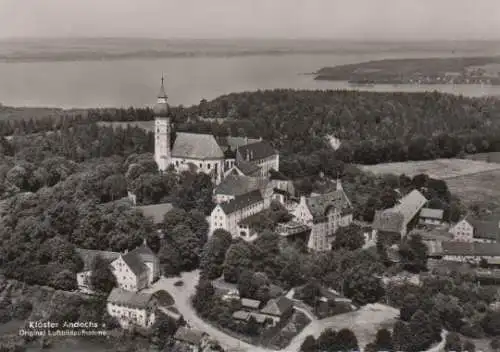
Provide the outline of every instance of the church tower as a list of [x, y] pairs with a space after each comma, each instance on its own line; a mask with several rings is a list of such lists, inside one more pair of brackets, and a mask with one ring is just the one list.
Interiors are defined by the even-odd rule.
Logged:
[[164, 78], [162, 75], [161, 82], [161, 87], [157, 98], [157, 102], [154, 107], [155, 123], [155, 159], [160, 171], [165, 171], [169, 166], [171, 161], [170, 138], [171, 130], [169, 108], [167, 101], [167, 96], [164, 87]]

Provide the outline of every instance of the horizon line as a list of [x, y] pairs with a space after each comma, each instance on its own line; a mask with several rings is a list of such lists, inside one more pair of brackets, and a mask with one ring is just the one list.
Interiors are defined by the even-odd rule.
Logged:
[[0, 37], [0, 41], [29, 41], [34, 40], [38, 41], [49, 40], [147, 40], [170, 41], [235, 41], [239, 40], [246, 41], [273, 41], [277, 40], [288, 41], [318, 41], [341, 42], [374, 43], [400, 43], [404, 42], [408, 43], [457, 42], [500, 42], [500, 38], [465, 38], [461, 39], [443, 38], [373, 38], [369, 39], [363, 38], [330, 38], [321, 36], [313, 37], [287, 37], [279, 36], [273, 37], [249, 36], [227, 37], [185, 37], [181, 36], [165, 37], [143, 36], [37, 36], [13, 36], [11, 37]]

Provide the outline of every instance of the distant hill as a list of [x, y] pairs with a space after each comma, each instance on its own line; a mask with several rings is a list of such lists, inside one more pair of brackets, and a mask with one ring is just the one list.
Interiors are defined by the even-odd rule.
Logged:
[[441, 53], [448, 51], [467, 56], [475, 54], [494, 55], [499, 43], [482, 41], [472, 42], [372, 42], [323, 40], [315, 39], [308, 40], [276, 39], [214, 39], [210, 40], [190, 39], [158, 39], [136, 38], [73, 38], [69, 39], [38, 39], [0, 40], [0, 62], [61, 61], [96, 60], [106, 60], [136, 58], [192, 57], [207, 56], [237, 56], [260, 55], [311, 54], [352, 54], [418, 52], [423, 53]]

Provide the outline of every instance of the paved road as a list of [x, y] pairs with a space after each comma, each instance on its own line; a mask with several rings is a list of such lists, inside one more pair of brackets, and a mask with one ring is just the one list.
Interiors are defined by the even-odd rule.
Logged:
[[[191, 304], [191, 296], [195, 293], [195, 288], [198, 282], [199, 274], [198, 270], [191, 272], [183, 273], [181, 277], [173, 278], [162, 278], [151, 287], [143, 292], [154, 292], [158, 290], [166, 290], [171, 294], [175, 301], [175, 305], [178, 310], [183, 316], [187, 323], [194, 328], [205, 332], [218, 341], [224, 347], [230, 351], [253, 352], [269, 352], [273, 351], [248, 344], [228, 335], [199, 318]], [[184, 286], [175, 286], [174, 283], [180, 280], [184, 282]]]
[[[242, 352], [276, 352], [276, 350], [260, 347], [248, 344], [230, 336], [209, 324], [196, 315], [195, 311], [191, 304], [191, 298], [194, 293], [199, 277], [198, 271], [183, 273], [180, 278], [162, 278], [150, 288], [145, 290], [145, 292], [154, 292], [158, 290], [166, 290], [171, 294], [175, 301], [175, 306], [190, 326], [196, 329], [206, 332], [212, 337], [220, 342], [220, 344], [231, 352], [241, 351]], [[305, 327], [303, 331], [292, 339], [291, 344], [278, 352], [298, 352], [303, 341], [309, 334], [318, 337], [324, 329], [331, 328], [338, 330], [345, 328], [352, 328], [355, 332], [359, 329], [364, 330], [369, 330], [371, 334], [375, 333], [373, 327], [389, 319], [394, 318], [400, 313], [395, 309], [380, 305], [369, 305], [357, 311], [319, 320], [315, 319], [309, 312], [303, 311], [308, 317], [313, 318], [309, 325]], [[180, 280], [184, 282], [184, 286], [175, 286], [174, 283]], [[297, 309], [302, 311], [300, 307]], [[360, 339], [360, 342], [365, 342]]]

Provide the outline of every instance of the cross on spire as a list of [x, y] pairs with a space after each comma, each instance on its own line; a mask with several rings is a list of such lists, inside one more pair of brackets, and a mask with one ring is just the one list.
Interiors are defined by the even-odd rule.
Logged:
[[162, 88], [164, 85], [164, 76], [162, 72], [161, 83]]

